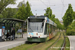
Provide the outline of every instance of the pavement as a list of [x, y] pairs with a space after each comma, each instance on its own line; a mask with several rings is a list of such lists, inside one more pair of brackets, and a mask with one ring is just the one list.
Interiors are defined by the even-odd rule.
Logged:
[[75, 36], [68, 36], [70, 41], [70, 50], [75, 50]]
[[24, 44], [25, 44], [25, 43], [27, 40], [27, 34], [23, 34], [23, 38], [16, 38], [16, 39], [12, 41], [8, 41], [0, 42], [0, 50], [7, 50], [14, 47]]

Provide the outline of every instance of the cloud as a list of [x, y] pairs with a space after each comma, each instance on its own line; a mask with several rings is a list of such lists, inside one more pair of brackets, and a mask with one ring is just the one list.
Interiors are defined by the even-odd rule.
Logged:
[[[30, 4], [31, 5], [31, 9], [33, 13], [34, 14], [38, 13], [36, 14], [41, 15], [42, 13], [42, 16], [45, 12], [44, 8], [45, 10], [48, 6], [49, 7], [52, 9], [53, 14], [55, 14], [56, 18], [59, 18], [57, 19], [62, 20], [62, 18], [64, 15], [68, 7], [68, 4], [72, 4], [73, 9], [75, 12], [75, 0], [28, 0]], [[17, 0], [16, 3], [18, 4], [14, 5], [9, 5], [8, 8], [9, 6], [13, 8], [13, 7], [17, 7], [17, 6], [20, 1], [24, 1], [22, 0]], [[25, 4], [27, 1], [27, 0], [25, 0]], [[36, 10], [38, 11], [35, 11]]]

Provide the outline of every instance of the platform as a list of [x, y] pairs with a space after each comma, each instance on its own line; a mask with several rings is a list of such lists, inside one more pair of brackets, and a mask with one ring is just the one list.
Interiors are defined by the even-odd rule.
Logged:
[[25, 43], [27, 40], [27, 34], [23, 34], [23, 38], [16, 38], [16, 39], [12, 41], [8, 41], [0, 42], [0, 50], [9, 50], [7, 49], [12, 48], [18, 46], [22, 44], [26, 44]]

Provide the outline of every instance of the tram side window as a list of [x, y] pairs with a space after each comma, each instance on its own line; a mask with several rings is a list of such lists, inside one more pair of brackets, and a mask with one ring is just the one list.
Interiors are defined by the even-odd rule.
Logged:
[[48, 23], [47, 25], [47, 35], [48, 33]]
[[50, 34], [52, 31], [52, 26], [50, 24]]
[[47, 25], [47, 34], [49, 34], [49, 27], [50, 27], [48, 23]]
[[45, 33], [44, 33], [46, 36], [47, 32], [47, 23], [45, 26]]
[[51, 29], [50, 28], [50, 33], [52, 33], [52, 25], [50, 25]]
[[55, 33], [55, 26], [53, 26], [53, 30]]
[[54, 25], [53, 27], [53, 33], [54, 31]]

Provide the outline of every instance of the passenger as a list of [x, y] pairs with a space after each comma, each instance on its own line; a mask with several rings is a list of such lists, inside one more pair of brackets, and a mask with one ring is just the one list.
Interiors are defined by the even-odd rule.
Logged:
[[11, 36], [12, 34], [12, 40], [16, 39], [15, 38], [15, 29], [13, 28], [12, 32]]
[[7, 37], [5, 38], [10, 40], [9, 35], [10, 37], [9, 32], [7, 32], [6, 36]]

